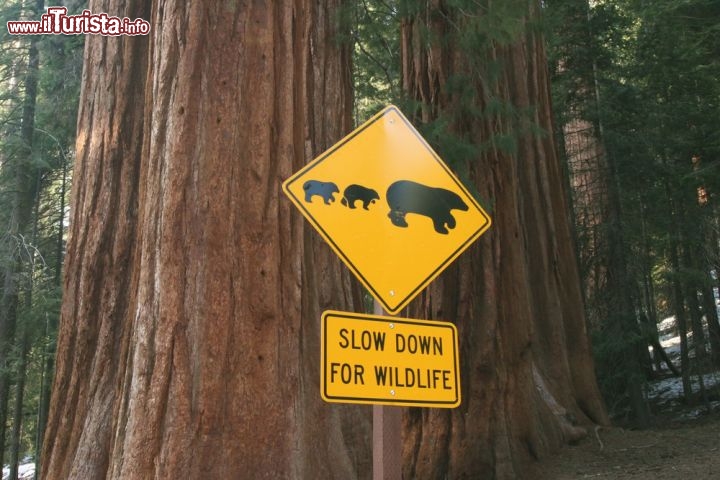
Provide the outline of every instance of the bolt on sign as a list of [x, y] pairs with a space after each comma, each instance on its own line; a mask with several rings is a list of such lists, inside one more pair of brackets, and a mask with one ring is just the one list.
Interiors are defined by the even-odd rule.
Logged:
[[395, 314], [401, 310], [490, 226], [490, 218], [474, 198], [398, 109], [394, 106], [388, 106], [368, 121], [284, 182], [283, 189], [291, 200], [362, 283], [389, 313]]
[[451, 323], [332, 311], [325, 311], [322, 317], [321, 332], [321, 394], [324, 401], [337, 403], [384, 404], [390, 405], [444, 408], [455, 408], [461, 403], [457, 328]]

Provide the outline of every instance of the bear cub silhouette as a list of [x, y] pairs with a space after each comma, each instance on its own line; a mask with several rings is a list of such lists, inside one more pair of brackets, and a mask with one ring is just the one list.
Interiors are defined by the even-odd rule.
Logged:
[[441, 188], [430, 187], [414, 182], [406, 180], [402, 180], [392, 183], [387, 191], [387, 200], [390, 210], [388, 216], [395, 226], [404, 227], [408, 226], [405, 216], [409, 212], [429, 217], [432, 221], [435, 231], [441, 234], [448, 234], [448, 228], [453, 229], [456, 225], [455, 219], [451, 213], [453, 209], [467, 211], [469, 208], [461, 198], [454, 192]]
[[363, 209], [368, 210], [368, 206], [380, 198], [378, 194], [375, 190], [356, 184], [352, 184], [345, 189], [341, 201], [342, 204], [352, 209], [356, 208], [355, 204], [358, 200], [362, 201]]
[[331, 182], [323, 182], [315, 180], [308, 180], [303, 185], [303, 189], [305, 192], [305, 201], [308, 203], [312, 203], [312, 197], [316, 195], [322, 197], [325, 204], [328, 205], [335, 200], [333, 193], [339, 193], [339, 190], [336, 184]]

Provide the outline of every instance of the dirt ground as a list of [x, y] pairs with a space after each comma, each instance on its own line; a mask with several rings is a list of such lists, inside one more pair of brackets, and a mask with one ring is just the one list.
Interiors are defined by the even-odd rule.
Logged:
[[556, 455], [537, 464], [537, 472], [528, 478], [544, 480], [597, 479], [646, 479], [661, 480], [678, 479], [689, 480], [720, 479], [720, 413], [715, 412], [692, 420], [655, 419], [655, 427], [647, 430], [629, 430], [615, 427], [598, 429], [576, 445], [567, 446]]

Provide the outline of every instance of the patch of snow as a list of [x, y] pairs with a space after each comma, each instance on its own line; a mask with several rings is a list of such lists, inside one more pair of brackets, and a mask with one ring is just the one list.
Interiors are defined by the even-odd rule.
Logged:
[[[30, 480], [34, 478], [35, 474], [35, 463], [27, 463], [18, 466], [18, 480]], [[2, 471], [2, 480], [9, 480], [9, 467], [4, 467]]]
[[708, 406], [703, 406], [697, 407], [687, 412], [683, 413], [678, 417], [681, 419], [688, 420], [692, 420], [697, 418], [706, 413], [720, 410], [720, 401], [711, 401]]
[[664, 335], [660, 340], [661, 345], [667, 354], [667, 355], [671, 357], [680, 355], [680, 337], [676, 336]]
[[[660, 405], [668, 405], [679, 404], [680, 399], [683, 395], [683, 391], [682, 378], [676, 377], [672, 377], [650, 383], [648, 387], [648, 397], [651, 398]], [[712, 389], [720, 384], [720, 371], [703, 375], [703, 382], [706, 390]], [[690, 378], [693, 392], [699, 391], [700, 386], [698, 376], [694, 375]]]
[[[675, 315], [664, 319], [657, 325], [660, 343], [668, 356], [673, 362], [677, 362], [681, 355], [680, 338], [675, 329]], [[693, 336], [693, 331], [687, 331], [688, 349], [688, 358], [695, 358], [695, 351], [692, 344]], [[707, 326], [704, 322], [705, 339], [709, 338], [709, 334]], [[653, 353], [653, 349], [650, 345], [648, 349], [650, 353]]]
[[[691, 420], [708, 413], [720, 411], [720, 401], [712, 400], [706, 405], [701, 405], [691, 408], [684, 403], [684, 392], [681, 377], [669, 377], [661, 380], [649, 382], [646, 387], [647, 399], [661, 409], [670, 409], [675, 411], [679, 420]], [[658, 325], [659, 340], [661, 345], [676, 367], [680, 368], [680, 338], [675, 329], [675, 317], [671, 316], [661, 321]], [[720, 387], [720, 371], [702, 375], [704, 389], [716, 398]], [[700, 390], [700, 382], [697, 373], [689, 376], [693, 394], [697, 395]], [[691, 331], [687, 333], [688, 339], [688, 357], [692, 359], [695, 355], [692, 341], [693, 337]], [[668, 373], [664, 365], [660, 371], [663, 375]], [[707, 339], [709, 335], [705, 324], [704, 326]], [[649, 351], [653, 354], [653, 349], [649, 346]]]
[[665, 335], [669, 333], [674, 329], [675, 325], [675, 316], [670, 316], [661, 321], [658, 325], [658, 331], [661, 335]]
[[655, 382], [650, 383], [648, 386], [648, 397], [652, 399], [659, 405], [665, 405], [678, 403], [683, 392], [682, 379], [680, 378], [672, 377]]

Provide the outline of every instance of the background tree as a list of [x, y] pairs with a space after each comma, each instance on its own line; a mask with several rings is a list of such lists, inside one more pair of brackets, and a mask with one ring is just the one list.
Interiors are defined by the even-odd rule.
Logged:
[[[54, 326], [57, 322], [60, 292], [59, 278], [63, 252], [66, 217], [64, 210], [66, 186], [72, 173], [69, 164], [74, 137], [79, 77], [79, 58], [77, 54], [83, 38], [24, 36], [10, 36], [6, 29], [0, 33], [0, 205], [0, 220], [3, 226], [0, 265], [3, 275], [0, 344], [0, 361], [4, 364], [0, 374], [0, 457], [7, 461], [10, 477], [17, 477], [19, 461], [36, 456], [45, 418], [40, 412], [48, 394], [42, 379], [50, 376], [49, 347], [54, 344]], [[43, 2], [22, 0], [0, 2], [0, 16], [2, 20], [35, 19], [44, 8]]]
[[403, 88], [418, 105], [416, 120], [432, 123], [428, 132], [445, 132], [441, 150], [494, 213], [494, 227], [433, 285], [416, 307], [429, 318], [455, 319], [459, 330], [464, 405], [453, 411], [413, 410], [407, 415], [404, 475], [411, 478], [512, 478], [521, 476], [526, 462], [546, 455], [565, 441], [575, 440], [584, 433], [576, 424], [607, 423], [607, 417], [596, 385], [587, 334], [562, 170], [553, 141], [548, 79], [544, 43], [538, 28], [539, 3], [531, 2], [432, 2], [421, 7], [408, 2], [402, 33]]
[[[717, 125], [717, 85], [713, 41], [717, 40], [716, 4], [703, 0], [684, 2], [595, 2], [556, 0], [547, 3], [549, 16], [557, 34], [551, 45], [555, 72], [553, 91], [560, 123], [577, 115], [591, 122], [602, 138], [607, 166], [608, 217], [598, 226], [607, 246], [606, 255], [598, 258], [609, 267], [598, 282], [588, 269], [584, 278], [601, 386], [613, 413], [623, 418], [646, 419], [642, 385], [652, 375], [665, 373], [656, 367], [654, 373], [645, 346], [651, 344], [659, 366], [664, 353], [658, 341], [657, 322], [674, 314], [681, 339], [680, 364], [687, 400], [694, 400], [690, 375], [707, 371], [717, 348], [717, 315], [713, 290], [717, 270], [713, 261], [718, 238], [713, 236], [715, 216], [711, 192], [715, 190], [717, 142], [713, 140]], [[599, 230], [585, 223], [581, 188], [575, 188], [575, 212], [579, 239], [590, 238]], [[580, 259], [592, 258], [597, 249], [581, 241]], [[566, 151], [573, 176], [572, 152]], [[598, 204], [604, 204], [603, 196], [593, 195]]]
[[592, 9], [587, 0], [556, 0], [549, 3], [548, 21], [551, 33], [551, 67], [553, 71], [553, 99], [557, 108], [560, 140], [567, 165], [575, 215], [575, 229], [588, 314], [595, 337], [596, 356], [601, 385], [610, 403], [615, 407], [617, 399], [630, 408], [632, 418], [640, 425], [647, 425], [649, 417], [642, 389], [644, 383], [643, 352], [647, 347], [636, 310], [640, 290], [635, 286], [627, 263], [631, 255], [626, 238], [628, 234], [623, 218], [623, 197], [626, 193], [620, 186], [618, 159], [607, 152], [604, 135], [603, 102], [600, 86], [600, 71], [610, 66], [610, 52], [617, 32], [623, 24], [620, 17], [612, 10]]

